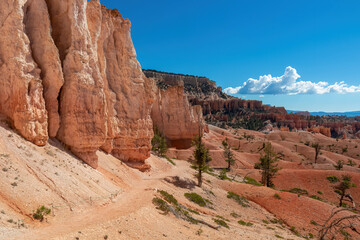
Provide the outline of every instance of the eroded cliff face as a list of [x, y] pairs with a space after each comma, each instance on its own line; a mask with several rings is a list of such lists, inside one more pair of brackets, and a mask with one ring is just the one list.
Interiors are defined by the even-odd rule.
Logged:
[[[29, 38], [24, 30], [25, 26], [29, 26], [26, 20], [26, 14], [23, 9], [26, 1], [5, 0], [1, 2], [0, 13], [0, 109], [0, 113], [4, 114], [11, 122], [14, 128], [18, 130], [21, 135], [38, 145], [44, 145], [48, 139], [48, 118], [43, 95], [43, 87], [41, 77], [41, 70], [33, 58]], [[45, 23], [38, 23], [40, 25]]]
[[171, 147], [175, 147], [180, 149], [189, 148], [191, 145], [194, 137], [204, 130], [205, 124], [203, 119], [201, 106], [194, 106], [190, 105], [186, 95], [184, 95], [184, 86], [170, 86], [165, 90], [157, 89], [154, 104], [151, 115], [155, 126], [166, 138]]
[[104, 143], [106, 132], [104, 118], [106, 111], [104, 87], [104, 81], [101, 76], [98, 63], [96, 48], [92, 43], [92, 41], [87, 23], [86, 9], [87, 5], [83, 0], [66, 0], [62, 1], [52, 0], [47, 0], [52, 26], [52, 33], [55, 43], [59, 50], [63, 69], [64, 83], [62, 87], [60, 98], [60, 116], [61, 122], [57, 137], [63, 142], [70, 147], [72, 152], [93, 167], [97, 167], [97, 157], [95, 153], [100, 146]]
[[97, 168], [97, 158], [96, 151], [100, 148], [135, 167], [145, 170], [149, 167], [144, 162], [150, 155], [150, 141], [153, 135], [153, 126], [150, 114], [154, 94], [151, 87], [151, 81], [145, 77], [137, 60], [130, 34], [130, 21], [123, 18], [117, 10], [110, 10], [101, 5], [99, 1], [71, 0], [5, 0], [0, 4], [0, 114], [5, 115], [22, 136], [38, 145], [44, 145], [50, 137], [55, 137], [67, 145], [73, 153], [93, 167]]
[[[100, 146], [106, 152], [111, 153], [118, 158], [134, 165], [142, 165], [144, 159], [150, 157], [150, 141], [153, 135], [152, 124], [150, 113], [153, 100], [151, 85], [151, 80], [147, 79], [142, 72], [141, 67], [136, 58], [136, 53], [131, 39], [130, 30], [131, 25], [129, 19], [124, 19], [116, 9], [113, 10], [107, 9], [97, 1], [88, 2], [87, 13], [88, 24], [93, 41], [93, 45], [96, 46], [100, 72], [105, 84], [104, 88], [105, 92], [107, 109], [105, 121], [106, 131], [106, 138], [104, 143]], [[147, 166], [141, 166], [142, 169]]]

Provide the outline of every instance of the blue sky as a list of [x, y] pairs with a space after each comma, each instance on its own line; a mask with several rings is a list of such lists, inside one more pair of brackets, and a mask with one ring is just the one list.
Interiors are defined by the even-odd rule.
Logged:
[[[244, 87], [244, 82], [250, 83], [249, 78], [259, 80], [259, 76], [271, 75], [254, 85], [250, 92], [244, 88], [235, 96], [261, 100], [267, 104], [282, 106], [292, 110], [327, 111], [351, 111], [360, 110], [360, 69], [360, 0], [262, 0], [186, 0], [180, 1], [158, 0], [149, 1], [139, 0], [124, 1], [102, 0], [102, 4], [110, 8], [117, 8], [124, 17], [132, 21], [132, 38], [142, 67], [165, 71], [206, 76], [224, 88]], [[275, 84], [290, 65], [300, 76], [284, 90], [274, 89], [281, 87], [281, 83]], [[319, 89], [318, 82], [325, 82], [329, 84]], [[333, 86], [337, 83], [344, 82], [343, 87]], [[304, 85], [309, 85], [308, 90], [301, 89]]]

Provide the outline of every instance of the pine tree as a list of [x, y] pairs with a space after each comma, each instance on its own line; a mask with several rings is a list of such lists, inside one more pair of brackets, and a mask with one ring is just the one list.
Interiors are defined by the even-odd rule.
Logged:
[[198, 172], [197, 176], [198, 178], [198, 186], [201, 187], [202, 185], [202, 172], [207, 170], [209, 166], [208, 167], [208, 163], [212, 160], [210, 156], [209, 151], [202, 142], [202, 137], [201, 135], [197, 135], [193, 141], [195, 148], [193, 155], [195, 159], [193, 163], [193, 168], [195, 168]]
[[312, 146], [315, 150], [315, 165], [317, 162], [318, 156], [321, 150], [321, 146], [322, 147], [319, 143], [313, 143]]
[[151, 141], [152, 147], [152, 151], [154, 151], [158, 156], [163, 157], [164, 157], [166, 152], [167, 152], [167, 146], [165, 138], [158, 129], [158, 128], [155, 127], [154, 132], [154, 136]]
[[279, 169], [280, 168], [277, 168], [278, 165], [276, 163], [278, 160], [275, 152], [274, 151], [270, 142], [266, 143], [265, 142], [263, 146], [264, 148], [264, 155], [261, 156], [259, 160], [261, 161], [255, 165], [257, 169], [258, 167], [261, 171], [262, 177], [262, 181], [263, 185], [269, 187], [273, 187], [274, 185], [272, 180], [274, 179]]
[[224, 154], [225, 160], [228, 164], [227, 169], [227, 171], [230, 171], [231, 166], [234, 165], [235, 161], [234, 156], [231, 150], [231, 146], [229, 145], [228, 140], [226, 137], [224, 141], [222, 141], [222, 144], [224, 148]]

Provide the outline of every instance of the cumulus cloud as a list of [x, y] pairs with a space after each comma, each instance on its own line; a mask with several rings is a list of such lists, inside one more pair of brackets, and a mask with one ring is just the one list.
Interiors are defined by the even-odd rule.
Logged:
[[360, 92], [360, 86], [349, 86], [344, 81], [330, 85], [326, 82], [320, 82], [316, 83], [309, 81], [305, 81], [299, 80], [300, 76], [295, 69], [289, 66], [285, 70], [284, 76], [276, 77], [272, 77], [270, 74], [268, 75], [261, 76], [257, 79], [250, 78], [241, 86], [235, 87], [231, 87], [224, 89], [224, 92], [228, 94], [262, 94], [260, 95], [269, 94], [277, 95], [284, 94], [290, 95], [305, 94], [315, 94], [338, 93], [344, 94], [347, 93], [351, 93]]

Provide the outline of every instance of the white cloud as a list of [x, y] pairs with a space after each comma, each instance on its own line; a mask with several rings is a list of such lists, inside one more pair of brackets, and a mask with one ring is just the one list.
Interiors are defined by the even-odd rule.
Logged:
[[351, 93], [360, 92], [360, 86], [349, 86], [344, 82], [336, 83], [331, 85], [327, 82], [320, 82], [316, 83], [309, 81], [303, 81], [299, 80], [300, 76], [295, 69], [289, 66], [285, 70], [284, 76], [276, 77], [272, 77], [269, 73], [269, 75], [260, 76], [259, 79], [255, 79], [249, 78], [242, 86], [234, 87], [236, 88], [231, 87], [224, 89], [224, 92], [228, 94], [262, 94], [260, 95], [269, 94], [279, 95], [282, 94], [292, 95], [303, 94], [315, 94], [338, 93], [344, 94], [347, 93]]

